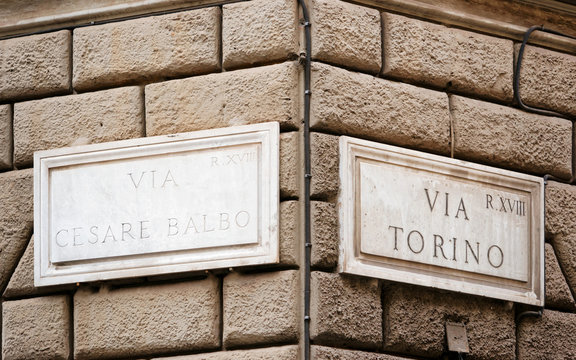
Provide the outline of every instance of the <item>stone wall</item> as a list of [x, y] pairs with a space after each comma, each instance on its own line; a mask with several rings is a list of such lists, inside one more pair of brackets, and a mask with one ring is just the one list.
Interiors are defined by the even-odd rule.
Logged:
[[[296, 0], [254, 0], [0, 40], [0, 271], [2, 359], [302, 359], [304, 354], [303, 169], [302, 115], [303, 82], [301, 14]], [[542, 317], [517, 317], [525, 308], [509, 302], [360, 277], [338, 274], [338, 135], [348, 135], [539, 176], [549, 174], [567, 181], [573, 174], [573, 125], [569, 119], [531, 114], [518, 109], [513, 100], [512, 81], [517, 42], [427, 21], [424, 13], [420, 19], [338, 0], [311, 0], [312, 61], [311, 147], [312, 173], [311, 354], [313, 359], [439, 359], [447, 353], [445, 321], [465, 323], [470, 347], [469, 359], [576, 359], [576, 302], [576, 186], [549, 180], [546, 190], [546, 305]], [[281, 123], [280, 195], [280, 264], [74, 285], [36, 288], [33, 282], [33, 152], [38, 150], [270, 121]], [[576, 55], [528, 45], [521, 76], [523, 102], [576, 118]]]

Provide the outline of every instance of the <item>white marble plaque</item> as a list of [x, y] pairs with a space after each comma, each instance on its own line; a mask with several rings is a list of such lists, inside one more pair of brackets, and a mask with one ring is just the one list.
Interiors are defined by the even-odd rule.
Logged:
[[227, 267], [272, 263], [278, 262], [279, 144], [279, 128], [277, 123], [252, 125], [44, 151], [35, 153], [35, 285], [47, 285]]
[[468, 293], [542, 306], [544, 298], [543, 273], [543, 245], [544, 241], [543, 206], [543, 182], [541, 178], [357, 139], [342, 137], [340, 141], [340, 221], [341, 227], [340, 272], [350, 273]]

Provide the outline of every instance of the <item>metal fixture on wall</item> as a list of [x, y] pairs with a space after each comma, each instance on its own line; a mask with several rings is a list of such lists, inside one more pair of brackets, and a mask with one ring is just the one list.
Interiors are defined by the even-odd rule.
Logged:
[[448, 351], [456, 354], [459, 360], [463, 360], [463, 355], [469, 353], [469, 348], [466, 327], [464, 323], [459, 322], [459, 323], [447, 321], [445, 325]]
[[298, 0], [302, 10], [303, 23], [305, 34], [305, 53], [304, 86], [304, 160], [305, 164], [304, 175], [304, 194], [305, 208], [304, 212], [305, 252], [304, 308], [304, 356], [305, 360], [310, 359], [310, 291], [311, 287], [310, 283], [311, 279], [311, 206], [310, 202], [311, 194], [311, 180], [312, 176], [311, 171], [310, 144], [310, 103], [311, 91], [310, 87], [311, 59], [311, 25], [308, 10], [304, 0]]

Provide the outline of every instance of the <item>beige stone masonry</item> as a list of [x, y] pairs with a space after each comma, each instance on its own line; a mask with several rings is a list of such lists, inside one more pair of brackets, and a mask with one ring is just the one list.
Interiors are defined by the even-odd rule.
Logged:
[[560, 118], [546, 117], [495, 104], [457, 96], [451, 96], [451, 109], [453, 118], [455, 138], [454, 149], [455, 156], [458, 158], [540, 175], [550, 174], [563, 178], [571, 178], [572, 144], [572, 125], [570, 121]]
[[497, 38], [426, 22], [398, 15], [383, 13], [384, 43], [384, 75], [408, 81], [472, 95], [505, 101], [511, 101], [513, 94], [513, 41]]
[[75, 284], [60, 286], [35, 287], [34, 280], [34, 236], [32, 236], [27, 247], [10, 279], [3, 296], [6, 298], [15, 298], [34, 295], [39, 295], [51, 293], [58, 291], [70, 290], [74, 288]]
[[294, 360], [298, 359], [298, 345], [287, 345], [287, 346], [264, 348], [260, 349], [244, 350], [227, 351], [211, 353], [166, 358], [161, 359], [163, 360]]
[[543, 314], [542, 318], [532, 317], [526, 317], [519, 323], [518, 332], [518, 360], [564, 359], [576, 359], [576, 330], [576, 314], [545, 310]]
[[21, 256], [25, 250], [28, 241], [33, 231], [33, 173], [31, 169], [28, 170], [13, 171], [0, 173], [0, 289], [3, 289], [9, 280], [13, 271], [16, 267]]
[[548, 181], [545, 188], [545, 226], [547, 235], [551, 236], [558, 235], [576, 235], [576, 186], [561, 183], [553, 181]]
[[481, 360], [498, 359], [514, 359], [516, 338], [514, 312], [512, 303], [505, 302], [479, 297], [439, 291], [431, 289], [405, 285], [393, 285], [383, 289], [385, 319], [384, 349], [390, 351], [416, 356], [439, 357], [444, 353], [446, 341], [445, 328], [446, 321], [463, 322], [466, 327], [468, 342], [470, 351], [466, 358]]
[[60, 94], [70, 92], [70, 32], [66, 30], [57, 32], [21, 37], [0, 41], [0, 100], [12, 100]]
[[75, 89], [83, 91], [91, 89], [113, 86], [119, 86], [140, 81], [149, 81], [164, 77], [173, 77], [211, 72], [219, 69], [220, 10], [217, 6], [208, 8], [159, 16], [152, 16], [134, 20], [118, 22], [97, 26], [74, 29], [74, 67], [73, 84]]
[[60, 296], [42, 297], [6, 302], [2, 303], [2, 360], [10, 360], [48, 359], [61, 360], [69, 360], [70, 313], [68, 296]]
[[337, 68], [329, 65], [314, 63], [312, 71], [311, 129], [319, 130], [359, 137], [401, 146], [443, 154], [450, 154], [450, 124], [447, 94], [405, 84], [394, 82]]
[[273, 121], [279, 121], [283, 130], [296, 129], [299, 125], [299, 108], [298, 71], [297, 65], [291, 61], [281, 64], [207, 75], [159, 83], [146, 86], [146, 132], [148, 136], [168, 134], [206, 129]]
[[14, 107], [14, 151], [15, 165], [22, 167], [32, 165], [34, 151], [94, 143], [98, 143], [139, 137], [143, 135], [143, 119], [141, 90], [138, 86], [121, 88], [78, 95], [74, 95], [17, 103]]
[[74, 297], [74, 340], [75, 358], [86, 359], [119, 358], [145, 356], [175, 352], [217, 349], [220, 345], [219, 332], [220, 315], [219, 282], [214, 276], [203, 280], [161, 285], [114, 289], [101, 288], [98, 293], [87, 287], [79, 288]]
[[[567, 114], [576, 115], [576, 65], [576, 56], [566, 54], [532, 46], [526, 46], [522, 62], [520, 77], [520, 92], [522, 101], [527, 105], [551, 110]], [[515, 49], [519, 51], [519, 44]]]
[[312, 0], [310, 8], [310, 13], [312, 41], [312, 58], [318, 60], [376, 74], [380, 71], [382, 64], [382, 48], [380, 14], [378, 10], [337, 0]]
[[11, 276], [7, 287], [3, 295], [6, 298], [36, 294], [36, 289], [34, 286], [34, 257], [33, 236], [32, 236], [16, 268]]
[[341, 347], [352, 347], [360, 349], [376, 349], [380, 347], [382, 342], [382, 312], [380, 296], [380, 288], [376, 279], [348, 276], [338, 274], [319, 272], [312, 272], [311, 283], [312, 292], [310, 310], [311, 317], [310, 330], [311, 339], [317, 345], [329, 345]]
[[275, 272], [257, 274], [242, 274], [234, 272], [224, 277], [223, 292], [224, 311], [223, 318], [223, 329], [224, 347], [231, 348], [240, 346], [281, 343], [297, 343], [300, 329], [299, 302], [301, 295], [299, 283], [299, 272], [294, 270]]
[[324, 346], [311, 346], [311, 355], [312, 359], [317, 360], [347, 360], [351, 359], [358, 360], [409, 360], [407, 358], [384, 354], [342, 349], [326, 347]]
[[312, 174], [311, 183], [311, 194], [313, 198], [335, 199], [338, 193], [339, 187], [339, 138], [336, 136], [313, 132], [310, 134], [311, 150], [311, 170]]
[[336, 267], [338, 260], [339, 234], [338, 215], [336, 205], [329, 202], [311, 201], [311, 214], [312, 218], [311, 231], [312, 238], [311, 259], [311, 266], [322, 269], [332, 269]]
[[0, 170], [8, 169], [12, 167], [12, 149], [13, 145], [12, 128], [12, 109], [10, 105], [0, 105]]
[[561, 183], [552, 181], [548, 181], [546, 187], [545, 200], [546, 198], [545, 211], [545, 224], [547, 237], [551, 238], [551, 241], [559, 264], [573, 293], [576, 291], [576, 186]]
[[547, 243], [545, 246], [545, 274], [546, 284], [545, 288], [546, 292], [545, 301], [545, 307], [550, 308], [574, 312], [576, 309], [576, 304], [556, 258], [552, 245]]
[[225, 69], [231, 69], [259, 64], [284, 61], [295, 57], [298, 51], [298, 6], [297, 1], [289, 0], [254, 0], [247, 2], [240, 2], [223, 6], [222, 23], [222, 45], [223, 65]]
[[552, 242], [559, 264], [565, 275], [569, 286], [572, 290], [572, 292], [576, 292], [576, 233], [568, 235], [558, 235], [552, 238]]
[[300, 253], [299, 230], [298, 226], [300, 218], [299, 213], [298, 201], [286, 201], [280, 203], [280, 265], [287, 265], [291, 266], [299, 264]]
[[280, 138], [280, 196], [283, 198], [296, 198], [299, 194], [299, 182], [300, 156], [299, 147], [300, 134], [297, 132], [291, 132], [287, 133], [281, 133]]

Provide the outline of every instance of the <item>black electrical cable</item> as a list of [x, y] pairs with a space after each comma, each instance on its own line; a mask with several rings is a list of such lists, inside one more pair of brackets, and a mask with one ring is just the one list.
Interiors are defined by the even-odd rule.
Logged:
[[550, 174], [546, 174], [544, 177], [544, 183], [546, 184], [548, 180], [551, 180], [564, 183], [571, 184], [573, 183], [573, 180], [565, 180], [554, 176]]
[[[513, 77], [513, 84], [514, 98], [520, 108], [525, 111], [542, 115], [565, 118], [573, 122], [575, 120], [561, 113], [533, 107], [527, 105], [522, 101], [520, 91], [520, 76], [523, 57], [526, 45], [527, 44], [532, 33], [536, 31], [540, 31], [550, 33], [556, 35], [570, 38], [576, 40], [576, 37], [550, 29], [546, 29], [541, 25], [534, 25], [529, 28], [524, 35], [522, 43], [518, 52]], [[573, 167], [571, 179], [567, 180], [561, 179], [550, 174], [544, 175], [544, 183], [546, 184], [548, 180], [552, 180], [569, 184], [576, 184], [576, 174]], [[574, 139], [574, 133], [573, 135], [573, 141]]]
[[305, 160], [304, 183], [304, 217], [305, 227], [304, 231], [305, 239], [305, 247], [304, 302], [304, 360], [310, 359], [310, 313], [311, 249], [311, 206], [310, 202], [311, 192], [311, 178], [310, 139], [310, 103], [311, 91], [310, 87], [311, 59], [311, 27], [308, 10], [304, 0], [298, 0], [301, 7], [304, 21], [303, 23], [305, 34], [305, 59], [304, 82], [304, 156]]
[[519, 50], [514, 71], [513, 87], [514, 93], [514, 98], [520, 108], [526, 111], [542, 115], [566, 118], [572, 120], [567, 116], [556, 112], [533, 107], [524, 104], [521, 98], [519, 89], [521, 68], [525, 47], [531, 35], [535, 31], [540, 31], [549, 33], [560, 36], [576, 39], [576, 37], [561, 33], [555, 30], [547, 29], [540, 25], [536, 25], [529, 28], [524, 35], [523, 41]]
[[543, 308], [539, 308], [539, 310], [535, 311], [525, 311], [519, 314], [518, 315], [516, 318], [516, 322], [519, 323], [524, 317], [533, 316], [537, 317], [541, 317], [543, 313]]

